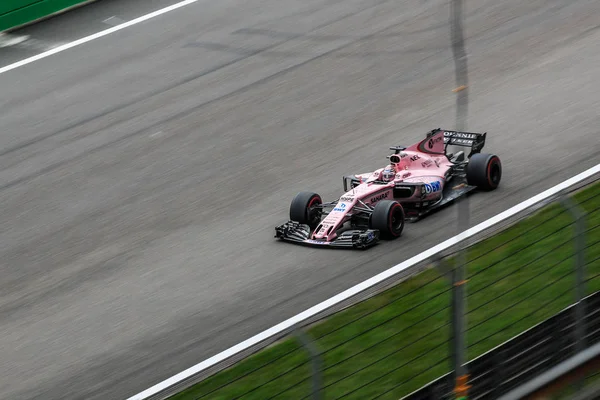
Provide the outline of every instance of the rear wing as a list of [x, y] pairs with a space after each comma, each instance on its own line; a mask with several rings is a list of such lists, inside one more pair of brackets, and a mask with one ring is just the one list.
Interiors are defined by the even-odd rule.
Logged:
[[[452, 145], [467, 147], [471, 147], [471, 151], [468, 156], [469, 158], [473, 154], [478, 153], [484, 148], [487, 132], [481, 133], [467, 132], [459, 131], [443, 130], [444, 134], [444, 151], [446, 154], [447, 146]], [[432, 135], [440, 131], [442, 129], [436, 129], [431, 132]]]

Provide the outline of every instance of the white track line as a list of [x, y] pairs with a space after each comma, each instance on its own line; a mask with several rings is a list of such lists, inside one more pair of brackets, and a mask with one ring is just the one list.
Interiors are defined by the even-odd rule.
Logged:
[[142, 400], [154, 395], [200, 372], [281, 332], [373, 286], [451, 247], [456, 244], [489, 228], [513, 216], [542, 201], [550, 198], [560, 192], [600, 172], [600, 164], [591, 168], [493, 217], [389, 269], [323, 302], [228, 349], [136, 395], [132, 396], [127, 400]]
[[198, 2], [200, 0], [186, 0], [153, 12], [124, 23], [77, 40], [60, 46], [31, 57], [0, 68], [0, 74], [7, 72], [50, 56], [103, 37], [113, 33], [151, 19], [191, 4]]

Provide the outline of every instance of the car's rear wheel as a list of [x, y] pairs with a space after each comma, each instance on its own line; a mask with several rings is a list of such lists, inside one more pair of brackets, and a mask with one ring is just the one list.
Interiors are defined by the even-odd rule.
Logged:
[[477, 153], [472, 155], [466, 169], [467, 183], [470, 185], [475, 186], [483, 190], [493, 190], [498, 187], [502, 176], [502, 170], [501, 161], [497, 155]]
[[403, 207], [397, 201], [387, 200], [383, 200], [376, 204], [373, 210], [370, 221], [370, 228], [380, 230], [380, 236], [385, 239], [394, 239], [401, 236], [404, 227], [405, 217]]
[[315, 207], [322, 204], [322, 199], [318, 194], [311, 192], [300, 192], [293, 198], [290, 208], [290, 220], [303, 224], [309, 225], [313, 229], [318, 225], [321, 220], [322, 214], [322, 209], [319, 207]]

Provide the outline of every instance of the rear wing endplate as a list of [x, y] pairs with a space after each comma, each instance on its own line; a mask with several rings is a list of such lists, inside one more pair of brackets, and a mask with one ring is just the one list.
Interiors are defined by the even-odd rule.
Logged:
[[[471, 151], [468, 157], [471, 157], [472, 154], [478, 153], [484, 148], [487, 132], [481, 133], [458, 131], [447, 130], [443, 130], [444, 134], [444, 138], [445, 152], [449, 145], [453, 145], [466, 147], [470, 147]], [[437, 132], [442, 129], [439, 129], [434, 131]]]

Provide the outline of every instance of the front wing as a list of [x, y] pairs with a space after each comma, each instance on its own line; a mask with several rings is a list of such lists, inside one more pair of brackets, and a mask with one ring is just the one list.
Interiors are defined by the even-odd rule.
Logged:
[[366, 249], [373, 246], [379, 242], [380, 235], [379, 231], [370, 229], [366, 230], [348, 230], [343, 232], [333, 241], [316, 240], [310, 239], [311, 230], [309, 226], [292, 221], [290, 221], [275, 228], [275, 237], [284, 241], [310, 246], [330, 248], [361, 249]]

